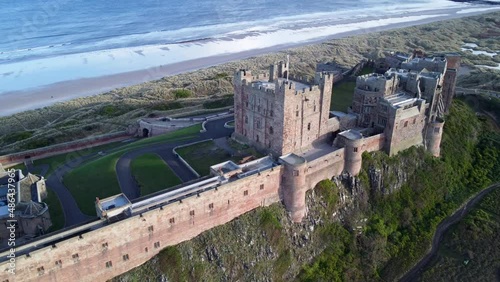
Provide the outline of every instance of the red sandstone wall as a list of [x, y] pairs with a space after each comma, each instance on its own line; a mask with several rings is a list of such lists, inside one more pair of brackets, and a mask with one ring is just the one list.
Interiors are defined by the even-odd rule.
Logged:
[[379, 151], [383, 149], [385, 140], [385, 136], [382, 132], [382, 134], [375, 135], [364, 139], [365, 145], [364, 143], [363, 150], [364, 151], [371, 152], [375, 151]]
[[127, 139], [132, 137], [125, 132], [120, 132], [120, 133], [94, 137], [66, 143], [58, 144], [51, 146], [17, 153], [3, 156], [0, 156], [0, 162], [4, 165], [16, 164], [24, 162], [25, 157], [29, 156], [33, 160], [48, 157], [55, 155], [89, 148], [105, 144], [119, 141]]
[[[260, 206], [266, 206], [279, 200], [279, 186], [281, 175], [281, 167], [277, 167], [235, 182], [226, 184], [218, 188], [184, 200], [180, 203], [176, 203], [143, 214], [142, 217], [136, 216], [85, 234], [81, 238], [75, 237], [59, 243], [55, 248], [48, 247], [32, 252], [29, 257], [24, 256], [18, 257], [16, 263], [17, 270], [15, 278], [6, 272], [8, 265], [4, 262], [0, 266], [3, 271], [0, 275], [0, 281], [64, 281], [105, 281], [144, 263], [158, 253], [162, 248], [188, 240], [207, 230], [230, 221], [236, 217]], [[107, 261], [112, 261], [112, 267], [106, 268]], [[78, 261], [74, 261], [72, 255], [78, 254]], [[123, 261], [123, 255], [129, 255], [129, 260]], [[62, 268], [55, 264], [59, 259], [62, 263]], [[171, 218], [176, 219], [174, 224], [169, 223]], [[160, 244], [160, 248], [155, 248], [156, 241]], [[153, 225], [152, 233], [147, 229]], [[195, 215], [191, 216], [189, 211], [194, 211]], [[37, 270], [43, 266], [43, 273]], [[244, 196], [244, 191], [248, 191], [248, 195]], [[214, 209], [208, 208], [213, 203]], [[259, 187], [264, 183], [264, 188]], [[102, 246], [107, 243], [107, 247]]]
[[307, 189], [313, 189], [316, 185], [316, 184], [325, 179], [330, 179], [334, 176], [340, 175], [344, 169], [344, 147], [338, 150], [307, 163], [307, 172], [306, 183]]

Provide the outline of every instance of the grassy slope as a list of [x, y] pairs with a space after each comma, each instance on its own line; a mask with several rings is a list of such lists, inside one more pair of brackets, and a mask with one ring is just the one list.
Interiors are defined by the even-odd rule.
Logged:
[[425, 271], [422, 278], [426, 281], [457, 281], [461, 280], [466, 281], [495, 281], [499, 279], [500, 259], [500, 223], [500, 190], [497, 189], [481, 201], [467, 216], [451, 229], [446, 232], [440, 246], [437, 257], [431, 267]]
[[134, 159], [131, 163], [131, 170], [141, 189], [140, 195], [143, 196], [183, 183], [181, 181], [164, 161], [156, 154], [146, 154]]
[[[112, 143], [106, 144], [90, 148], [62, 154], [36, 160], [33, 162], [35, 166], [44, 165], [49, 165], [49, 169], [45, 175], [46, 178], [52, 173], [60, 166], [65, 163], [77, 158], [87, 156], [100, 151], [105, 151], [111, 149], [115, 149], [119, 147], [125, 143], [119, 142], [114, 142]], [[33, 171], [35, 174], [40, 173], [40, 170]]]
[[125, 146], [118, 151], [85, 164], [68, 173], [64, 178], [64, 184], [69, 189], [83, 213], [90, 215], [95, 215], [95, 210], [94, 205], [95, 197], [104, 198], [120, 193], [120, 189], [115, 170], [116, 164], [121, 155], [132, 150], [152, 144], [162, 142], [166, 142], [191, 138], [197, 134], [201, 128], [199, 124], [190, 127], [178, 130], [167, 134], [141, 140]]
[[65, 223], [65, 221], [64, 216], [61, 204], [58, 197], [57, 196], [54, 191], [52, 191], [49, 186], [47, 189], [48, 195], [44, 202], [48, 205], [50, 217], [51, 217], [52, 225], [47, 232], [47, 233], [56, 231], [63, 228]]
[[218, 148], [213, 141], [207, 141], [205, 142], [196, 144], [186, 147], [180, 148], [176, 150], [179, 155], [183, 157], [185, 161], [189, 163], [195, 171], [196, 171], [202, 176], [209, 175], [210, 171], [210, 166], [226, 161], [232, 158], [230, 156], [225, 150]]

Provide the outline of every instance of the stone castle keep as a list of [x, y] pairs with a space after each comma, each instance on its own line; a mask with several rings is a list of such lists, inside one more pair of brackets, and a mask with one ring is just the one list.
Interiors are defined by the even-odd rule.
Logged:
[[237, 141], [249, 144], [271, 155], [240, 165], [228, 161], [211, 167], [211, 177], [175, 190], [131, 202], [122, 194], [96, 201], [96, 212], [101, 219], [16, 247], [16, 276], [9, 275], [9, 251], [2, 253], [0, 281], [104, 281], [142, 264], [157, 254], [162, 248], [188, 240], [209, 229], [228, 222], [253, 209], [282, 201], [294, 222], [300, 222], [307, 213], [305, 198], [306, 191], [315, 187], [319, 181], [345, 173], [356, 175], [360, 172], [363, 152], [383, 150], [391, 155], [412, 146], [424, 146], [433, 156], [438, 156], [445, 114], [448, 110], [453, 96], [457, 69], [461, 63], [457, 55], [445, 55], [428, 58], [417, 53], [395, 61], [395, 65], [389, 65], [383, 74], [369, 74], [358, 77], [352, 105], [346, 113], [330, 111], [334, 75], [319, 71], [310, 82], [289, 75], [289, 65], [284, 63], [271, 66], [268, 74], [252, 75], [250, 71], [240, 70], [234, 75], [235, 103], [235, 131], [232, 137]]

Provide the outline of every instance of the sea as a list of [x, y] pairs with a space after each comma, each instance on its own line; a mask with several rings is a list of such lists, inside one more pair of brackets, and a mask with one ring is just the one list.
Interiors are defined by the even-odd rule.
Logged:
[[458, 14], [493, 9], [490, 6], [441, 0], [353, 0], [349, 1], [259, 0], [183, 0], [129, 0], [115, 1], [93, 0], [0, 0], [0, 94], [11, 91], [30, 89], [64, 81], [128, 72], [202, 58], [277, 46], [291, 46], [319, 40], [339, 33], [444, 16], [452, 7]]

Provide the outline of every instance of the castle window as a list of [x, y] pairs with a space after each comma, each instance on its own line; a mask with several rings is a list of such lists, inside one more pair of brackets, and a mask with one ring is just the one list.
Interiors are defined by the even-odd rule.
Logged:
[[190, 211], [190, 216], [194, 216], [195, 215], [195, 211], [193, 210]]
[[408, 125], [408, 121], [405, 121], [404, 126], [405, 127], [409, 126]]
[[258, 119], [256, 124], [258, 129], [262, 128], [261, 127], [261, 124], [260, 119], [259, 121]]
[[414, 118], [413, 123], [414, 124], [416, 124], [416, 118]]
[[175, 218], [173, 217], [169, 219], [169, 223], [172, 224], [176, 223], [175, 222]]
[[61, 260], [57, 260], [55, 263], [56, 266], [60, 268], [62, 267], [62, 261]]
[[245, 123], [248, 124], [248, 116], [245, 116]]
[[299, 111], [296, 111], [296, 117], [299, 117]]
[[260, 112], [260, 104], [257, 108], [258, 112]]
[[294, 170], [293, 173], [294, 176], [299, 176], [299, 171], [298, 170]]
[[434, 128], [434, 133], [439, 133], [440, 132], [440, 128]]
[[273, 117], [273, 110], [270, 110], [270, 116]]
[[106, 268], [111, 268], [112, 267], [112, 263], [113, 262], [109, 261], [107, 262], [106, 263]]
[[129, 256], [130, 255], [126, 254], [124, 255], [123, 256], [123, 261], [128, 261], [129, 260]]
[[356, 147], [354, 147], [353, 150], [354, 152], [358, 152], [358, 148]]
[[160, 246], [160, 242], [155, 242], [154, 245], [155, 248], [159, 248]]
[[311, 130], [311, 123], [308, 123], [307, 129], [310, 130]]
[[264, 184], [260, 184], [260, 190], [263, 190], [264, 188]]
[[243, 196], [248, 196], [248, 190], [245, 190], [243, 194], [245, 195]]
[[154, 227], [152, 225], [148, 227], [148, 232], [150, 232], [150, 233], [154, 231]]
[[214, 205], [215, 204], [211, 203], [208, 205], [209, 209], [214, 209]]
[[313, 110], [315, 113], [316, 109], [316, 105], [313, 106]]
[[107, 243], [103, 243], [102, 246], [103, 249], [107, 249], [108, 247], [108, 243], [106, 242]]
[[77, 254], [73, 254], [72, 257], [75, 263], [77, 263], [79, 261], [79, 257], [78, 252]]
[[275, 133], [274, 132], [272, 125], [270, 128], [269, 126], [269, 133], [271, 134]]
[[256, 135], [256, 141], [259, 142], [259, 135]]
[[40, 276], [44, 274], [44, 267], [40, 267], [38, 268], [37, 269], [39, 277]]
[[249, 105], [247, 101], [245, 104], [248, 109]]
[[145, 252], [147, 253], [148, 252], [148, 248], [146, 246], [145, 248]]

